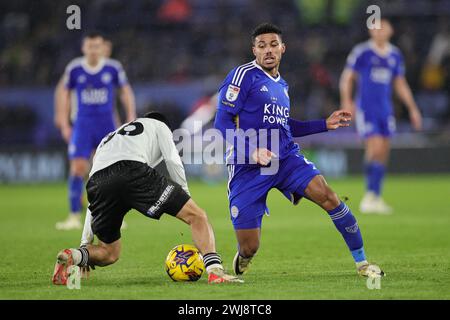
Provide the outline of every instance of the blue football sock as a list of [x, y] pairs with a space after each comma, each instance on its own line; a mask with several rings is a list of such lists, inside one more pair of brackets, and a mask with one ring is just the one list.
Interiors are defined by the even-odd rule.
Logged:
[[81, 212], [81, 200], [83, 185], [83, 179], [82, 177], [74, 176], [70, 175], [68, 180], [69, 194], [70, 209], [71, 213], [77, 213]]
[[356, 220], [351, 211], [345, 203], [341, 202], [339, 206], [332, 210], [328, 212], [337, 229], [342, 235], [356, 263], [366, 260], [363, 246], [363, 242], [360, 230]]
[[379, 162], [373, 161], [371, 162], [366, 163], [365, 168], [367, 186], [367, 190], [372, 192], [376, 194], [376, 195], [380, 195], [386, 169], [385, 170], [385, 165]]

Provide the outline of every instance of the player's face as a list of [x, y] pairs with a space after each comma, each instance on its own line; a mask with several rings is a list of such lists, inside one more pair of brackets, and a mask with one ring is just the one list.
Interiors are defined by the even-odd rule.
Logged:
[[104, 43], [103, 38], [99, 37], [94, 37], [96, 38], [85, 38], [83, 42], [82, 51], [83, 53], [90, 62], [98, 62], [98, 61], [104, 54]]
[[266, 34], [262, 34], [256, 37], [253, 47], [253, 52], [256, 58], [256, 61], [260, 66], [269, 71], [272, 71], [275, 67], [277, 70], [281, 60], [282, 55], [285, 51], [285, 46], [281, 39], [279, 35], [275, 33], [268, 33]]
[[381, 29], [373, 29], [369, 30], [370, 35], [373, 40], [380, 43], [387, 42], [389, 41], [393, 34], [393, 30], [392, 26], [388, 21], [384, 20], [382, 20], [380, 25]]

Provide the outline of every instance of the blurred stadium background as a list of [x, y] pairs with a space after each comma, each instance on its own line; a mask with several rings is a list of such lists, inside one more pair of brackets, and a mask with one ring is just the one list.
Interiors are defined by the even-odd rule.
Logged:
[[[53, 96], [55, 86], [69, 60], [80, 55], [81, 36], [87, 31], [94, 29], [102, 32], [113, 44], [112, 57], [122, 62], [136, 95], [138, 115], [153, 108], [169, 113], [176, 127], [213, 93], [230, 69], [252, 59], [249, 34], [254, 26], [263, 21], [271, 21], [282, 27], [287, 49], [280, 71], [291, 87], [292, 116], [301, 119], [313, 119], [326, 116], [339, 106], [338, 80], [348, 54], [353, 45], [368, 38], [366, 26], [367, 6], [374, 3], [380, 6], [382, 16], [391, 19], [396, 31], [393, 41], [402, 51], [406, 60], [407, 77], [424, 117], [425, 130], [420, 133], [412, 132], [405, 109], [396, 101], [398, 135], [394, 136], [390, 172], [412, 173], [427, 172], [450, 172], [450, 0], [417, 0], [371, 1], [349, 0], [217, 0], [158, 0], [34, 1], [0, 1], [0, 179], [1, 183], [63, 181], [67, 173], [66, 146], [53, 122]], [[301, 140], [309, 156], [327, 175], [338, 176], [362, 172], [362, 147], [354, 128], [310, 137]], [[67, 30], [66, 25], [66, 7], [75, 3], [81, 7], [81, 30]], [[205, 173], [194, 166], [188, 169], [191, 176]]]

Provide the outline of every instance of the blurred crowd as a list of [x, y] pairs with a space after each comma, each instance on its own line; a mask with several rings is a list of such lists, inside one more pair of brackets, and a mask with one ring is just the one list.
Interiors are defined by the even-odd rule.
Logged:
[[[73, 58], [80, 55], [80, 40], [84, 31], [94, 29], [103, 32], [113, 43], [113, 56], [122, 62], [132, 83], [153, 81], [179, 83], [200, 79], [207, 79], [219, 83], [231, 69], [252, 59], [250, 33], [257, 24], [268, 21], [278, 24], [283, 30], [287, 49], [281, 68], [281, 74], [290, 84], [291, 103], [295, 106], [292, 116], [300, 118], [317, 118], [328, 114], [340, 104], [338, 82], [348, 54], [354, 45], [367, 39], [366, 20], [368, 16], [366, 9], [369, 4], [380, 4], [382, 15], [390, 19], [396, 31], [393, 41], [403, 52], [406, 62], [407, 78], [425, 118], [427, 128], [450, 128], [450, 30], [448, 21], [450, 16], [450, 0], [403, 0], [381, 1], [339, 0], [214, 0], [94, 0], [66, 1], [45, 0], [35, 1], [0, 1], [0, 86], [54, 86], [61, 75], [66, 64]], [[66, 7], [75, 3], [81, 7], [82, 31], [69, 31], [66, 27]], [[406, 112], [398, 105], [396, 110], [398, 117], [406, 119]]]

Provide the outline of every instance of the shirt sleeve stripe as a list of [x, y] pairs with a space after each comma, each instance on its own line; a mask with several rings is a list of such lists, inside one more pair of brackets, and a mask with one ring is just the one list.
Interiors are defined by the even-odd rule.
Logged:
[[238, 88], [240, 86], [244, 77], [245, 73], [252, 69], [257, 68], [254, 66], [251, 67], [246, 69], [242, 74], [239, 79], [239, 82], [237, 84]]
[[245, 64], [238, 67], [235, 72], [231, 83], [234, 84], [236, 83], [241, 74], [242, 70], [248, 67], [252, 66], [253, 62], [252, 62]]

